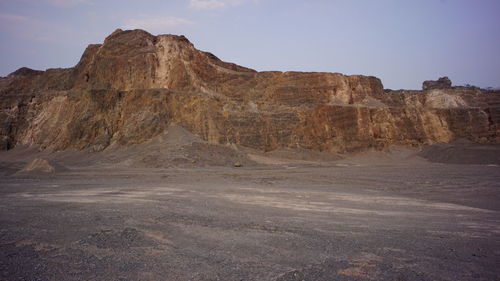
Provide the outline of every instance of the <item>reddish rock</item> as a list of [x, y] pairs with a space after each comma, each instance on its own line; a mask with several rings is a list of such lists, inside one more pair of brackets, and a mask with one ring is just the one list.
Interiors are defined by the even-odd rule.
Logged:
[[73, 148], [99, 151], [114, 143], [125, 145], [144, 142], [158, 135], [174, 122], [205, 139], [215, 143], [233, 143], [268, 151], [281, 147], [300, 148], [337, 152], [361, 150], [369, 148], [381, 148], [391, 145], [417, 145], [451, 141], [459, 137], [481, 142], [499, 142], [500, 125], [500, 92], [467, 87], [442, 88], [423, 91], [385, 91], [379, 78], [364, 76], [347, 76], [335, 73], [260, 72], [220, 60], [212, 54], [196, 50], [184, 36], [166, 35], [154, 36], [142, 30], [123, 31], [118, 29], [105, 39], [103, 44], [89, 45], [76, 67], [65, 69], [50, 69], [44, 72], [22, 69], [0, 80], [0, 149], [10, 149], [20, 144], [33, 145], [59, 150]]

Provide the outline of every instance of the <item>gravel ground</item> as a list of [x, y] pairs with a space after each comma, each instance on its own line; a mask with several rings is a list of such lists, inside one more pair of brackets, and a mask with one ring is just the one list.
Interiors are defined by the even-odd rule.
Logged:
[[1, 164], [0, 183], [0, 280], [422, 280], [500, 280], [500, 167], [492, 165], [457, 165], [422, 162], [397, 162], [378, 164], [343, 161], [317, 164], [295, 163], [236, 168], [230, 167], [206, 168], [120, 168], [104, 166], [71, 167], [64, 171], [48, 175], [12, 176], [13, 171], [22, 168], [21, 164]]

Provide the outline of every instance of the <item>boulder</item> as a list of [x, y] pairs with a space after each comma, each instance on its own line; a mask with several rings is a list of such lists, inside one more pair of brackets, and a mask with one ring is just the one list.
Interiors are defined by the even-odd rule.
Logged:
[[443, 89], [447, 89], [451, 88], [452, 84], [451, 80], [447, 77], [442, 77], [435, 81], [431, 80], [424, 81], [423, 84], [422, 89], [425, 90]]

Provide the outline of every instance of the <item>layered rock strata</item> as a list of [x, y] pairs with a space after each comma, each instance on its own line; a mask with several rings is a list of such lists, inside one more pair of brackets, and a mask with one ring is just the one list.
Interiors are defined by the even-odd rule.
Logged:
[[18, 145], [32, 145], [59, 150], [73, 148], [100, 151], [114, 143], [124, 145], [140, 143], [149, 140], [162, 132], [173, 122], [210, 142], [222, 144], [236, 144], [267, 151], [282, 147], [303, 148], [321, 151], [342, 152], [386, 147], [392, 145], [416, 145], [446, 142], [459, 138], [466, 138], [478, 142], [500, 142], [500, 91], [484, 91], [473, 87], [449, 87], [418, 91], [385, 91], [379, 78], [355, 75], [348, 76], [337, 73], [260, 72], [220, 60], [210, 53], [199, 51], [184, 36], [166, 35], [154, 36], [142, 30], [121, 31], [117, 30], [105, 39], [103, 44], [89, 45], [78, 64], [74, 68], [39, 71], [23, 68], [0, 80], [0, 149], [10, 149]]

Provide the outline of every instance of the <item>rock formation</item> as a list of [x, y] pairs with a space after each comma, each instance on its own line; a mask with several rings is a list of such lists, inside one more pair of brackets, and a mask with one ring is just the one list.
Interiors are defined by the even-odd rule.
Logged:
[[448, 89], [452, 87], [452, 84], [451, 80], [447, 77], [442, 77], [437, 80], [438, 81], [427, 80], [429, 81], [424, 81], [422, 87], [423, 90], [445, 89]]
[[385, 91], [379, 78], [363, 76], [347, 76], [337, 73], [260, 72], [220, 60], [212, 54], [197, 50], [184, 36], [166, 35], [154, 36], [142, 30], [121, 31], [117, 30], [107, 37], [103, 44], [89, 45], [78, 64], [74, 68], [37, 71], [23, 68], [0, 80], [0, 149], [9, 149], [21, 144], [61, 150], [71, 148], [102, 151], [112, 144], [127, 145], [145, 142], [160, 134], [172, 123], [178, 124], [207, 141], [223, 144], [236, 144], [266, 151], [282, 148], [303, 148], [321, 151], [340, 152], [386, 147], [390, 145], [417, 145], [451, 141], [457, 138], [465, 138], [478, 142], [498, 142], [500, 138], [500, 92], [463, 87], [428, 87], [422, 91]]

